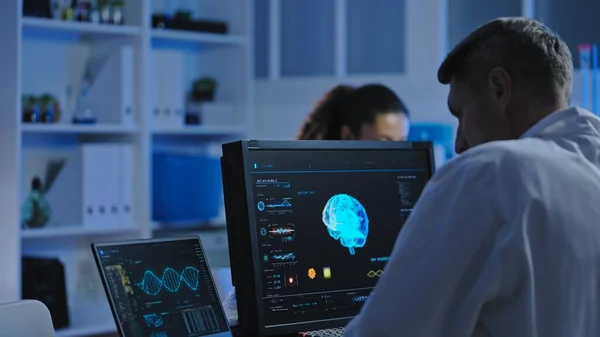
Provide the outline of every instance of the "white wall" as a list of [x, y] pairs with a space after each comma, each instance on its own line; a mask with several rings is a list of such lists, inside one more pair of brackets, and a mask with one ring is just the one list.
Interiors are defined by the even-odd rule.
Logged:
[[316, 101], [327, 91], [339, 83], [360, 85], [369, 82], [377, 82], [387, 85], [397, 92], [405, 102], [410, 110], [414, 121], [433, 121], [455, 123], [447, 112], [446, 103], [447, 87], [438, 84], [436, 75], [437, 69], [446, 52], [446, 0], [406, 0], [406, 73], [397, 75], [307, 78], [287, 78], [258, 80], [255, 89], [255, 138], [266, 139], [293, 139], [306, 116]]
[[315, 103], [323, 94], [341, 81], [345, 83], [358, 85], [367, 82], [379, 82], [387, 85], [400, 95], [410, 110], [414, 121], [433, 121], [454, 123], [452, 116], [447, 112], [446, 101], [447, 87], [434, 83], [412, 82], [401, 76], [389, 76], [385, 77], [366, 77], [346, 79], [323, 78], [319, 79], [295, 79], [275, 81], [260, 81], [256, 83], [255, 138], [264, 139], [294, 139], [304, 119]]
[[[406, 0], [406, 73], [394, 75], [356, 76], [335, 76], [316, 78], [282, 78], [275, 76], [270, 79], [257, 80], [255, 88], [255, 138], [264, 139], [294, 139], [302, 123], [316, 102], [321, 98], [323, 94], [336, 85], [342, 83], [358, 85], [373, 82], [378, 82], [389, 86], [405, 101], [412, 115], [413, 121], [450, 123], [456, 126], [456, 120], [448, 113], [446, 102], [448, 87], [438, 84], [436, 73], [439, 65], [449, 49], [447, 45], [452, 24], [447, 17], [451, 14], [448, 10], [449, 2], [454, 6], [479, 0]], [[582, 102], [581, 77], [575, 73], [572, 105], [578, 105]], [[521, 12], [527, 16], [533, 15], [533, 0], [521, 0]], [[278, 54], [277, 50], [270, 50], [271, 61]], [[486, 14], [480, 14], [481, 20], [488, 20]], [[497, 15], [517, 15], [503, 12]], [[464, 27], [463, 31], [469, 31], [472, 27]], [[275, 44], [273, 48], [279, 48], [279, 44]], [[513, 0], [512, 7], [516, 7]], [[492, 5], [492, 12], [496, 11]]]

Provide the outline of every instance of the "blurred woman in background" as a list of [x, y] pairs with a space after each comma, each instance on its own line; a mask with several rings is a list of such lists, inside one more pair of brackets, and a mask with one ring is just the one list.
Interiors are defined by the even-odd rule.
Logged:
[[[309, 115], [301, 128], [297, 140], [366, 140], [397, 141], [406, 140], [409, 130], [409, 112], [405, 105], [395, 93], [385, 86], [378, 84], [370, 84], [355, 88], [344, 84], [335, 87], [325, 94]], [[230, 322], [235, 325], [237, 321], [237, 313], [235, 289], [234, 287], [224, 301], [225, 312]]]
[[297, 140], [372, 140], [395, 141], [405, 140], [409, 130], [409, 114], [408, 110], [400, 98], [391, 90], [385, 86], [378, 84], [369, 84], [355, 88], [345, 85], [340, 85], [327, 92], [308, 116], [298, 135]]

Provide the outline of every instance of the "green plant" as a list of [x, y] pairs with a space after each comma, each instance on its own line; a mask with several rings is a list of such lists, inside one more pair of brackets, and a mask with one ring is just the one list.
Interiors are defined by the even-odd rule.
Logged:
[[35, 106], [37, 104], [37, 100], [35, 96], [31, 95], [22, 95], [22, 109], [25, 110], [32, 110]]
[[50, 105], [53, 105], [56, 101], [56, 100], [51, 94], [45, 93], [39, 97], [39, 103], [42, 107], [46, 107]]
[[192, 14], [192, 12], [188, 10], [182, 10], [180, 9], [176, 11], [174, 16], [176, 19], [183, 20], [191, 20]]
[[197, 80], [193, 83], [193, 90], [196, 91], [213, 91], [215, 90], [217, 85], [217, 81], [213, 78], [209, 77], [205, 77]]

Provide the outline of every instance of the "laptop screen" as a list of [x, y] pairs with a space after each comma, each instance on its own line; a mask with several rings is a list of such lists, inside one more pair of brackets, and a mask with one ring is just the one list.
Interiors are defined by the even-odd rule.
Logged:
[[95, 254], [110, 303], [121, 333], [125, 337], [149, 336], [154, 337], [181, 336], [205, 336], [209, 335], [230, 336], [222, 306], [198, 238], [171, 240], [147, 240], [128, 243], [94, 244]]

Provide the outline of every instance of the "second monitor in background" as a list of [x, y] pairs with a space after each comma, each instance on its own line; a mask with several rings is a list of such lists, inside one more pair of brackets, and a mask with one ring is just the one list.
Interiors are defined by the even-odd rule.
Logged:
[[357, 314], [383, 272], [401, 228], [434, 170], [432, 143], [343, 141], [275, 142], [242, 141], [223, 145], [222, 166], [233, 282], [236, 287], [240, 325], [245, 334], [260, 336], [293, 333], [310, 330], [342, 327]]

